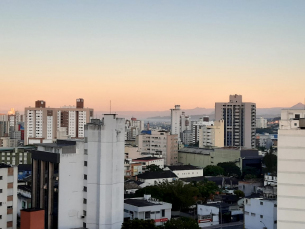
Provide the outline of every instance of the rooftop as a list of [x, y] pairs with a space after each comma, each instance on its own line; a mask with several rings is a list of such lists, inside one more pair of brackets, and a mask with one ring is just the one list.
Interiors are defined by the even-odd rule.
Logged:
[[168, 170], [169, 171], [162, 171], [150, 172], [146, 172], [142, 174], [139, 174], [137, 177], [141, 179], [154, 179], [171, 178], [177, 178], [177, 177], [172, 171]]
[[190, 165], [178, 165], [174, 166], [167, 166], [171, 171], [182, 170], [193, 170], [198, 169], [202, 170], [202, 168], [196, 166]]
[[139, 207], [153, 206], [158, 205], [163, 205], [159, 203], [159, 204], [147, 201], [146, 199], [126, 199], [125, 198], [124, 203], [127, 204]]
[[62, 147], [76, 145], [77, 140], [75, 139], [71, 140], [57, 140], [56, 142], [52, 143], [44, 143], [34, 144], [38, 146], [51, 147], [61, 148]]
[[164, 158], [156, 157], [142, 157], [138, 158], [132, 160], [134, 161], [144, 161], [159, 160]]
[[0, 166], [0, 168], [9, 168], [13, 166], [7, 164], [1, 163]]

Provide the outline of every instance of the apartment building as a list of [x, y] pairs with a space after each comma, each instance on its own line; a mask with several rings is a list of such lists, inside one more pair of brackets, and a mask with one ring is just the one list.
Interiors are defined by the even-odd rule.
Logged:
[[[199, 129], [195, 130], [198, 131], [197, 134], [199, 143], [199, 148], [208, 147], [206, 146], [213, 147], [224, 147], [224, 120], [218, 120], [220, 121], [216, 121], [209, 125], [199, 125]], [[195, 124], [194, 126], [198, 128], [197, 124], [196, 126]], [[199, 136], [198, 133], [198, 132], [199, 132]]]
[[126, 120], [125, 123], [125, 140], [131, 140], [136, 138], [136, 136], [140, 134], [143, 129], [144, 131], [144, 121], [138, 120], [134, 117], [129, 120]]
[[85, 124], [90, 122], [93, 117], [93, 109], [89, 108], [84, 108], [84, 100], [80, 98], [76, 100], [76, 106], [66, 106], [59, 108], [52, 108], [46, 107], [46, 102], [41, 100], [35, 101], [35, 108], [29, 107], [25, 107], [25, 136], [24, 138], [25, 144], [46, 143], [50, 143], [57, 139], [57, 134], [63, 127], [67, 138], [84, 138], [84, 128]]
[[219, 102], [215, 103], [215, 121], [224, 120], [224, 146], [230, 146], [250, 148], [255, 148], [256, 118], [256, 104], [249, 102], [242, 102], [242, 95], [230, 95], [229, 102]]
[[85, 139], [63, 140], [58, 140], [53, 143], [41, 143], [37, 144], [37, 150], [32, 150], [32, 208], [40, 208], [45, 210], [45, 229], [69, 229], [73, 228], [104, 229], [120, 229], [123, 221], [124, 171], [124, 136], [125, 120], [117, 118], [115, 114], [105, 114], [103, 120], [93, 120], [85, 126]]
[[165, 161], [163, 162], [167, 165], [173, 165], [178, 163], [178, 135], [176, 134], [171, 134], [167, 131], [163, 130], [150, 130], [146, 131], [142, 131], [142, 132], [138, 137], [138, 147], [140, 152], [144, 155], [146, 154], [159, 155], [163, 157]]
[[262, 117], [258, 118], [256, 120], [256, 128], [267, 128], [267, 119], [266, 119]]
[[278, 162], [277, 185], [277, 193], [278, 207], [277, 211], [278, 219], [278, 229], [291, 228], [300, 229], [305, 227], [305, 149], [305, 110], [281, 110], [281, 120], [279, 124], [278, 139]]
[[18, 171], [17, 167], [12, 166], [4, 164], [0, 164], [0, 228], [12, 229], [16, 229], [17, 227], [17, 187], [18, 183], [17, 179], [18, 175]]
[[193, 140], [193, 144], [197, 143], [199, 140], [200, 129], [202, 129], [202, 127], [211, 126], [215, 125], [213, 121], [209, 121], [209, 117], [202, 117], [204, 118], [200, 118], [199, 121], [193, 121], [192, 124]]
[[35, 149], [35, 147], [31, 146], [33, 147], [27, 146], [29, 147], [18, 147], [4, 148], [0, 148], [0, 163], [3, 163], [12, 165], [27, 164], [31, 164], [31, 150]]
[[124, 218], [134, 219], [139, 218], [137, 219], [148, 220], [154, 220], [156, 226], [162, 225], [166, 222], [171, 219], [171, 214], [172, 204], [160, 201], [154, 198], [151, 198], [151, 195], [144, 195], [144, 197], [140, 198], [135, 198], [125, 199], [124, 202]]
[[175, 134], [179, 136], [180, 136], [180, 117], [182, 113], [181, 108], [180, 110], [180, 105], [175, 105], [175, 108], [173, 109], [171, 109], [171, 132], [169, 133], [174, 134]]

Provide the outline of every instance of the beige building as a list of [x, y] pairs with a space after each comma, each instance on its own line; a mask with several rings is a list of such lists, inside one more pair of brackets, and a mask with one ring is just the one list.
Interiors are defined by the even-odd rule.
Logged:
[[[59, 108], [52, 108], [46, 107], [46, 102], [41, 100], [35, 101], [35, 108], [29, 107], [25, 108], [25, 134], [24, 138], [25, 144], [46, 143], [50, 143], [57, 139], [57, 134], [59, 131], [61, 136], [66, 136], [63, 138], [84, 138], [84, 124], [89, 123], [93, 116], [93, 109], [89, 108], [84, 108], [84, 99], [76, 99], [76, 106], [66, 106]], [[65, 128], [66, 135], [63, 134], [62, 128]]]
[[215, 121], [224, 120], [224, 146], [229, 146], [251, 148], [255, 147], [256, 120], [256, 104], [249, 102], [242, 102], [242, 95], [230, 95], [229, 102], [219, 102], [215, 103]]
[[165, 161], [165, 165], [174, 165], [178, 163], [178, 134], [175, 134], [171, 135], [170, 132], [162, 130], [151, 130], [143, 132], [141, 134], [137, 136], [138, 140], [138, 148], [142, 155], [145, 155], [150, 154], [157, 157], [163, 157]]
[[305, 149], [305, 110], [282, 110], [281, 115], [281, 120], [279, 124], [278, 139], [278, 160], [277, 183], [277, 196], [278, 200], [277, 211], [278, 218], [277, 229], [283, 229], [290, 228], [297, 229], [301, 229], [305, 228]]
[[191, 165], [199, 167], [204, 168], [209, 165], [216, 165], [223, 162], [234, 162], [241, 170], [245, 166], [250, 166], [261, 167], [261, 163], [262, 157], [258, 154], [258, 150], [250, 149], [246, 150], [236, 147], [212, 148], [186, 148], [180, 149], [178, 153], [179, 157], [178, 162], [184, 165]]
[[203, 148], [208, 146], [211, 147], [224, 147], [224, 120], [214, 121], [212, 125], [206, 125], [199, 126], [199, 148]]

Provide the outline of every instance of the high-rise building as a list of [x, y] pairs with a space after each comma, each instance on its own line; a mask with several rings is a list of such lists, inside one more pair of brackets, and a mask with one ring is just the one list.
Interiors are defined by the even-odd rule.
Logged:
[[136, 136], [140, 134], [143, 129], [144, 131], [144, 121], [138, 120], [134, 117], [130, 119], [132, 120], [126, 120], [125, 123], [125, 140], [130, 140], [135, 139]]
[[204, 118], [200, 118], [199, 121], [193, 121], [192, 125], [193, 139], [193, 144], [194, 144], [199, 141], [199, 138], [200, 128], [207, 126], [211, 126], [215, 123], [213, 121], [209, 121], [209, 117], [202, 117]]
[[143, 155], [147, 154], [162, 157], [165, 159], [165, 164], [168, 165], [174, 165], [178, 163], [178, 135], [176, 134], [171, 134], [167, 131], [163, 130], [149, 130], [145, 131], [141, 131], [143, 132], [137, 137], [138, 139], [138, 146], [139, 150]]
[[18, 171], [17, 167], [5, 164], [0, 164], [0, 204], [1, 202], [0, 209], [0, 217], [1, 215], [0, 224], [0, 228], [15, 229], [17, 228], [17, 201]]
[[278, 173], [277, 186], [278, 208], [278, 218], [277, 229], [283, 229], [289, 228], [298, 229], [305, 228], [305, 149], [305, 110], [282, 110], [281, 115], [281, 120], [279, 125], [278, 138]]
[[175, 108], [173, 109], [171, 109], [171, 134], [178, 134], [176, 135], [180, 136], [180, 117], [182, 113], [181, 108], [180, 110], [180, 105], [175, 105]]
[[267, 128], [267, 119], [266, 119], [262, 117], [258, 118], [256, 120], [256, 128]]
[[213, 124], [209, 125], [205, 125], [199, 126], [199, 135], [198, 139], [199, 143], [199, 148], [202, 148], [207, 146], [212, 147], [223, 147], [224, 145], [224, 121], [222, 120], [218, 121], [213, 122]]
[[230, 146], [250, 148], [255, 148], [256, 117], [256, 104], [249, 102], [242, 102], [242, 95], [235, 94], [229, 96], [230, 102], [219, 102], [215, 103], [215, 120], [218, 121], [222, 119], [224, 120], [224, 146]]
[[43, 143], [37, 144], [37, 150], [32, 151], [32, 208], [40, 208], [45, 210], [45, 229], [68, 229], [73, 228], [104, 229], [120, 229], [123, 222], [124, 206], [124, 136], [125, 120], [117, 118], [115, 114], [106, 114], [102, 120], [93, 120], [85, 126], [85, 140], [58, 140], [54, 143]]
[[66, 133], [67, 138], [84, 138], [84, 124], [89, 123], [93, 116], [93, 109], [89, 108], [84, 108], [84, 99], [76, 99], [76, 106], [66, 106], [59, 108], [52, 108], [46, 107], [46, 102], [41, 100], [35, 101], [35, 108], [29, 107], [25, 108], [25, 134], [24, 138], [25, 144], [46, 143], [50, 143], [57, 139], [57, 132], [63, 128]]

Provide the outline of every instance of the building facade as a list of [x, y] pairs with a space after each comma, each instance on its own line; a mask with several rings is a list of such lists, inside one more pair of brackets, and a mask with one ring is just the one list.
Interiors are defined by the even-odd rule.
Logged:
[[214, 121], [212, 125], [205, 125], [199, 126], [199, 134], [198, 138], [199, 144], [199, 148], [207, 147], [224, 147], [224, 120]]
[[17, 167], [15, 167], [8, 165], [4, 164], [0, 164], [0, 218], [1, 216], [0, 223], [0, 228], [15, 229], [17, 228], [17, 201], [18, 171]]
[[230, 146], [250, 148], [255, 148], [256, 118], [256, 103], [244, 102], [242, 100], [242, 95], [234, 95], [230, 95], [230, 102], [219, 102], [215, 103], [215, 120], [218, 121], [222, 119], [224, 120], [224, 146]]
[[182, 113], [181, 108], [180, 110], [180, 105], [175, 105], [175, 108], [173, 109], [171, 109], [171, 132], [169, 133], [174, 134], [180, 136], [180, 117]]
[[124, 171], [124, 142], [125, 120], [117, 118], [115, 114], [104, 115], [103, 120], [95, 120], [85, 126], [85, 140], [58, 140], [54, 143], [43, 143], [37, 144], [38, 148], [32, 151], [32, 208], [40, 208], [45, 210], [45, 228], [50, 229], [66, 229], [77, 228], [100, 229], [120, 229], [123, 219]]
[[35, 101], [35, 107], [25, 107], [25, 136], [24, 138], [25, 144], [46, 143], [50, 143], [57, 139], [58, 132], [63, 128], [65, 133], [64, 138], [84, 138], [84, 128], [85, 124], [90, 122], [93, 117], [93, 109], [88, 108], [84, 108], [84, 99], [76, 99], [76, 106], [66, 106], [59, 108], [52, 108], [46, 107], [46, 102], [41, 100]]
[[178, 135], [176, 134], [171, 134], [167, 131], [161, 130], [151, 130], [147, 131], [142, 131], [142, 132], [138, 137], [138, 148], [142, 155], [149, 154], [153, 155], [158, 156], [158, 155], [164, 158], [164, 163], [167, 165], [173, 165], [178, 163]]
[[258, 118], [256, 120], [256, 128], [267, 128], [267, 119], [266, 119], [262, 117]]
[[305, 149], [305, 127], [304, 123], [305, 117], [305, 110], [282, 110], [281, 115], [281, 120], [279, 125], [278, 138], [278, 168], [277, 179], [278, 217], [278, 229], [291, 228], [300, 229], [305, 227], [305, 157], [304, 153]]

